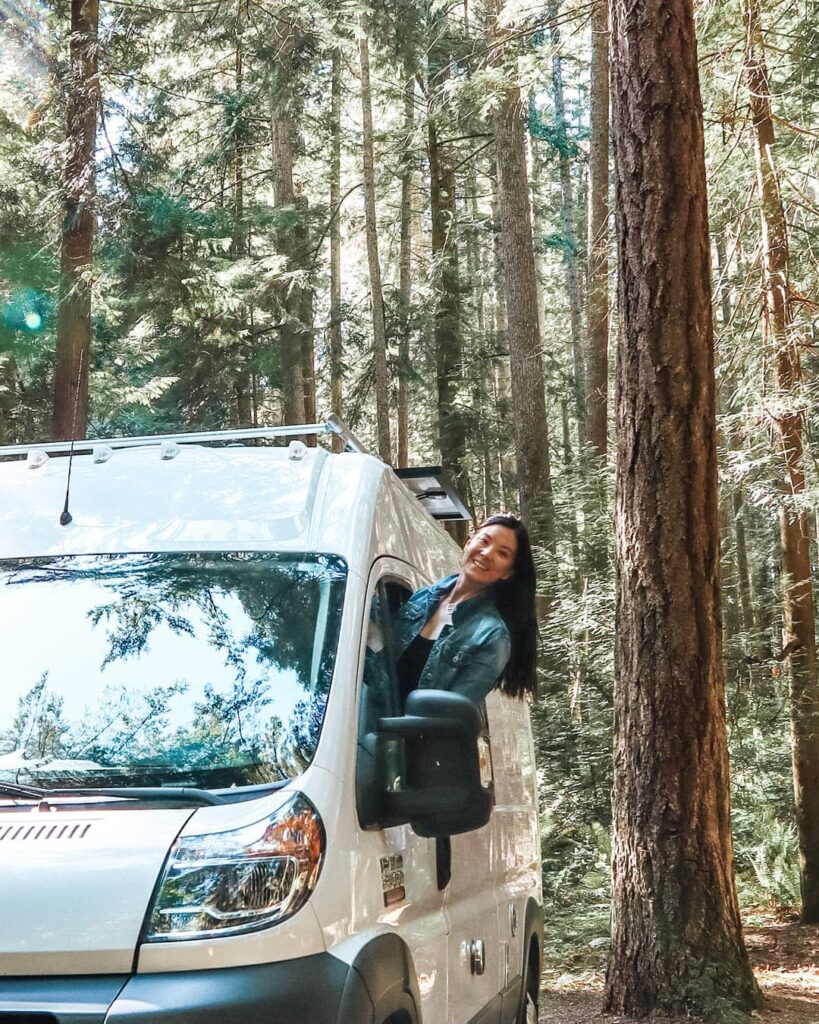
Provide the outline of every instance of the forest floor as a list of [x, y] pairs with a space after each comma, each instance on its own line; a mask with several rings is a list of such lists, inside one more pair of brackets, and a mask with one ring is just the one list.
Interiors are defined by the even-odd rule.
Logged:
[[[793, 914], [756, 912], [747, 916], [743, 932], [756, 977], [764, 996], [764, 1006], [753, 1014], [753, 1020], [765, 1024], [819, 1024], [819, 927], [798, 925]], [[557, 930], [558, 948], [551, 947], [547, 936], [547, 957], [544, 969], [540, 1013], [540, 1024], [625, 1024], [627, 1019], [602, 1013], [603, 977], [608, 941], [603, 935], [591, 935], [594, 920], [599, 921], [596, 930], [600, 930], [600, 915], [589, 913], [583, 919], [573, 915], [570, 931]], [[692, 1018], [663, 1018], [655, 1018], [658, 1024], [694, 1024]]]

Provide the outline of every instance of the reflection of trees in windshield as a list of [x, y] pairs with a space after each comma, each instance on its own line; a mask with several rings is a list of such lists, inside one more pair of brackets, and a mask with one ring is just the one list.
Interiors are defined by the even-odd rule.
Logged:
[[[70, 591], [72, 582], [93, 582], [94, 602], [84, 613], [87, 628], [104, 642], [95, 641], [93, 650], [104, 650], [93, 687], [95, 702], [71, 723], [64, 720], [62, 695], [49, 687], [48, 673], [19, 697], [17, 714], [9, 730], [0, 733], [0, 768], [46, 775], [58, 771], [62, 785], [80, 771], [83, 784], [123, 781], [156, 784], [161, 781], [213, 786], [267, 781], [294, 775], [310, 762], [318, 737], [332, 673], [340, 617], [344, 570], [339, 559], [321, 556], [311, 560], [252, 553], [61, 558], [0, 573], [0, 591], [34, 583]], [[214, 669], [215, 658], [185, 667], [183, 676], [152, 684], [151, 673], [170, 642], [196, 654], [204, 644], [223, 666]], [[138, 687], [117, 681], [118, 665], [145, 668]], [[22, 691], [24, 680], [13, 680], [13, 687]]]
[[69, 727], [63, 719], [63, 699], [48, 690], [48, 673], [45, 672], [37, 683], [19, 699], [16, 713], [10, 728], [2, 736], [0, 742], [11, 752], [18, 752], [30, 759], [50, 759], [58, 755]]

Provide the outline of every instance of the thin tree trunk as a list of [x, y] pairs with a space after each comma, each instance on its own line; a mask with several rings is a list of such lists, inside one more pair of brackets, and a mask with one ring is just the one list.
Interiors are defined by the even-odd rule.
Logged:
[[753, 596], [749, 566], [746, 533], [744, 521], [744, 507], [743, 494], [740, 487], [736, 487], [732, 494], [732, 502], [733, 520], [739, 595], [743, 629], [747, 634], [755, 634], [756, 626]]
[[590, 119], [587, 320], [588, 329], [586, 441], [602, 460], [607, 453], [609, 298], [608, 292], [609, 200], [609, 118], [608, 7], [605, 0], [598, 0], [591, 13], [592, 56], [591, 60]]
[[[296, 203], [293, 176], [295, 140], [294, 106], [292, 92], [293, 54], [298, 42], [296, 27], [281, 22], [276, 33], [276, 77], [271, 104], [272, 177], [274, 206], [277, 210], [294, 210]], [[299, 320], [300, 305], [298, 289], [286, 281], [277, 288], [280, 321], [279, 340], [284, 423], [297, 424], [305, 421], [305, 400], [302, 341]], [[297, 239], [291, 213], [285, 213], [276, 233], [276, 245], [279, 252], [287, 257], [287, 271], [294, 271], [297, 263]]]
[[[553, 552], [555, 548], [554, 519], [544, 375], [538, 317], [538, 304], [522, 102], [518, 84], [505, 85], [492, 117], [498, 175], [498, 204], [510, 358], [513, 425], [517, 462], [521, 509], [535, 540]], [[497, 27], [492, 28], [498, 41]]]
[[563, 243], [563, 257], [570, 312], [571, 345], [574, 381], [574, 400], [580, 443], [584, 441], [586, 381], [583, 354], [581, 300], [578, 274], [577, 241], [574, 220], [574, 204], [571, 161], [566, 118], [561, 52], [561, 34], [557, 22], [558, 4], [552, 3], [549, 10], [552, 51], [552, 77], [555, 111], [555, 144], [558, 150], [561, 191], [561, 231]]
[[7, 444], [12, 443], [16, 432], [14, 422], [18, 399], [17, 365], [13, 354], [3, 352], [0, 356], [0, 443]]
[[[299, 334], [301, 362], [301, 372], [304, 401], [304, 419], [307, 424], [315, 422], [317, 413], [315, 355], [314, 306], [314, 295], [312, 286], [306, 281], [302, 281], [293, 292], [293, 305], [297, 318], [297, 330]], [[308, 205], [307, 197], [303, 195], [295, 195], [295, 206], [301, 215], [294, 226], [295, 249], [293, 262], [305, 274], [309, 273], [310, 267], [311, 234], [309, 228]], [[308, 447], [317, 447], [317, 436], [308, 434], [304, 439]]]
[[[572, 555], [573, 579], [574, 586], [578, 593], [582, 590], [582, 572], [577, 519], [574, 510], [570, 509], [565, 522]], [[564, 473], [567, 480], [572, 481], [574, 473], [574, 465], [571, 429], [568, 402], [564, 397], [561, 401], [561, 416], [563, 451]]]
[[[753, 634], [755, 630], [755, 622], [744, 518], [744, 502], [741, 484], [737, 483], [732, 486], [730, 498], [732, 511], [730, 519], [733, 526], [737, 574], [737, 582], [740, 604], [742, 630], [747, 634]], [[726, 330], [733, 316], [730, 288], [727, 278], [727, 260], [724, 233], [718, 232], [715, 237], [715, 245], [718, 263], [717, 270], [720, 282], [719, 293], [722, 327]], [[730, 430], [725, 440], [728, 447], [735, 450], [741, 445], [736, 430]], [[729, 380], [723, 379], [721, 385], [722, 393], [726, 393], [731, 384]]]
[[491, 276], [486, 270], [485, 258], [488, 253], [479, 245], [478, 226], [481, 220], [477, 197], [478, 182], [474, 164], [469, 170], [467, 184], [469, 191], [470, 214], [473, 227], [467, 242], [468, 264], [469, 277], [474, 296], [476, 325], [475, 355], [473, 359], [473, 406], [480, 419], [478, 430], [478, 451], [481, 461], [483, 484], [483, 516], [489, 516], [498, 506], [498, 487], [494, 472], [492, 423], [493, 413], [491, 394], [494, 359], [492, 349], [494, 341], [487, 329], [486, 306], [486, 283]]
[[98, 112], [100, 103], [97, 60], [99, 0], [71, 0], [71, 31], [66, 103], [66, 128], [67, 154], [64, 172], [63, 211], [60, 258], [61, 275], [57, 335], [52, 434], [54, 440], [85, 437], [88, 417], [88, 387], [91, 339], [91, 275], [94, 243], [95, 151]]
[[[247, 253], [247, 241], [244, 222], [244, 174], [243, 148], [245, 143], [245, 132], [241, 107], [237, 106], [232, 127], [233, 144], [232, 161], [233, 193], [233, 235], [231, 243], [231, 253], [236, 258], [240, 258]], [[235, 386], [236, 394], [237, 423], [240, 428], [253, 426], [252, 375], [248, 365], [250, 353], [246, 339], [239, 337], [238, 367]], [[242, 40], [244, 19], [246, 15], [245, 0], [237, 0], [235, 64], [235, 90], [237, 104], [241, 104], [243, 88], [243, 55]], [[245, 319], [252, 320], [252, 311], [243, 306], [236, 328], [242, 333], [245, 329]]]
[[[330, 226], [330, 313], [329, 336], [330, 406], [332, 414], [342, 418], [343, 408], [343, 346], [341, 322], [341, 92], [341, 53], [337, 47], [332, 54], [331, 106], [330, 214], [333, 219]], [[332, 441], [334, 451], [342, 451], [343, 441], [334, 433]]]
[[368, 40], [362, 31], [359, 37], [359, 47], [363, 133], [362, 151], [365, 206], [365, 224], [372, 308], [377, 440], [379, 455], [384, 462], [392, 463], [389, 415], [389, 382], [386, 347], [386, 331], [378, 241], [375, 195], [373, 124]]
[[612, 82], [617, 188], [620, 330], [618, 347], [616, 540], [618, 571], [615, 712], [612, 934], [605, 1008], [631, 1017], [657, 1013], [702, 1015], [719, 1021], [752, 1009], [760, 1000], [743, 942], [734, 875], [722, 652], [713, 334], [703, 130], [692, 0], [612, 0]]
[[788, 270], [788, 230], [773, 153], [775, 135], [758, 0], [742, 0], [746, 30], [746, 70], [753, 124], [763, 243], [767, 323], [774, 349], [777, 382], [782, 408], [776, 420], [785, 472], [785, 499], [780, 517], [782, 551], [784, 642], [789, 655], [793, 770], [800, 863], [803, 922], [819, 923], [819, 679], [817, 673], [814, 596], [811, 576], [810, 521], [800, 502], [805, 491], [803, 447], [804, 424], [800, 394], [802, 376], [800, 356], [794, 333]]
[[458, 255], [454, 237], [455, 199], [455, 177], [450, 155], [438, 142], [437, 125], [431, 116], [428, 125], [432, 247], [433, 263], [436, 269], [437, 293], [434, 316], [434, 332], [436, 355], [438, 434], [443, 467], [463, 494], [466, 490], [464, 471], [466, 440], [463, 419], [458, 406], [458, 393], [463, 384], [463, 363], [461, 337], [461, 307], [459, 289]]
[[509, 440], [506, 429], [511, 417], [511, 379], [505, 285], [500, 227], [500, 214], [497, 201], [497, 176], [493, 180], [493, 197], [491, 205], [493, 236], [492, 256], [493, 260], [494, 295], [492, 341], [494, 356], [493, 371], [494, 420], [496, 425], [496, 439], [498, 474], [504, 504], [508, 509], [516, 505], [517, 464], [514, 452], [509, 452]]
[[715, 237], [715, 245], [718, 263], [717, 270], [719, 277], [719, 292], [720, 308], [723, 328], [727, 328], [731, 322], [732, 310], [730, 287], [727, 277], [727, 258], [725, 240], [723, 232], [716, 232]]
[[415, 79], [410, 69], [405, 68], [406, 78], [403, 91], [405, 139], [401, 185], [399, 272], [399, 299], [401, 315], [401, 332], [399, 344], [397, 416], [398, 422], [398, 467], [407, 467], [409, 458], [409, 400], [408, 377], [409, 373], [411, 321], [410, 312], [411, 302], [412, 214], [412, 188], [415, 166], [413, 142]]

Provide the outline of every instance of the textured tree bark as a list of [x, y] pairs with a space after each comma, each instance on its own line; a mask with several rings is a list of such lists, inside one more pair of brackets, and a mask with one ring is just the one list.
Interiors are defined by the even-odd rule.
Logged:
[[[247, 253], [248, 241], [244, 221], [244, 148], [246, 140], [245, 126], [241, 110], [236, 107], [232, 129], [232, 147], [231, 174], [233, 181], [233, 236], [231, 242], [231, 254], [239, 259]], [[235, 386], [236, 394], [236, 418], [239, 427], [250, 427], [254, 425], [253, 383], [251, 371], [248, 366], [251, 356], [250, 343], [240, 337], [237, 344], [239, 365], [237, 369]], [[237, 10], [235, 22], [235, 89], [237, 104], [242, 101], [244, 67], [242, 37], [244, 24], [247, 13], [246, 0], [237, 0]], [[243, 306], [241, 314], [237, 318], [237, 331], [241, 332], [253, 318], [252, 309]]]
[[755, 634], [756, 626], [754, 607], [753, 592], [749, 567], [746, 535], [743, 510], [744, 506], [743, 495], [741, 489], [737, 487], [732, 493], [732, 503], [734, 534], [740, 603], [743, 630], [747, 633]]
[[[315, 423], [317, 416], [316, 380], [314, 326], [314, 299], [312, 287], [305, 283], [299, 290], [299, 303], [298, 312], [300, 324], [302, 377], [304, 392], [304, 409], [305, 423]], [[307, 202], [305, 197], [299, 197], [298, 205], [304, 210], [305, 218], [297, 228], [298, 254], [299, 265], [307, 272], [310, 237], [307, 225]], [[318, 446], [316, 435], [307, 435], [304, 442], [310, 447]]]
[[[330, 228], [330, 314], [329, 337], [330, 405], [332, 414], [342, 418], [343, 408], [343, 346], [341, 320], [341, 111], [341, 52], [335, 48], [332, 55], [331, 90], [331, 154], [330, 177], [330, 214], [333, 219]], [[334, 433], [332, 440], [333, 450], [339, 453], [343, 447], [343, 441]]]
[[[487, 329], [486, 284], [492, 277], [487, 268], [487, 252], [479, 243], [477, 231], [473, 230], [467, 240], [467, 269], [474, 302], [476, 331], [473, 342], [471, 385], [473, 410], [481, 418], [475, 443], [481, 462], [481, 518], [491, 515], [498, 507], [498, 483], [496, 479], [492, 429], [493, 405], [490, 395], [493, 358], [493, 339]], [[475, 164], [468, 169], [467, 182], [470, 214], [473, 225], [479, 224], [481, 219], [477, 198], [478, 182]]]
[[780, 406], [776, 418], [784, 470], [785, 499], [780, 516], [784, 582], [783, 592], [784, 646], [793, 648], [789, 658], [793, 774], [800, 859], [802, 921], [812, 923], [819, 922], [819, 679], [817, 672], [814, 598], [811, 571], [810, 520], [799, 500], [806, 490], [803, 451], [804, 418], [799, 392], [802, 379], [801, 362], [794, 330], [788, 270], [788, 230], [773, 153], [775, 133], [758, 0], [742, 0], [747, 37], [745, 65], [753, 123], [764, 256], [765, 296], [769, 337], [773, 344]]
[[636, 1017], [656, 1012], [700, 1015], [726, 1022], [757, 1005], [759, 997], [743, 942], [734, 876], [722, 658], [713, 337], [704, 148], [692, 0], [612, 0], [612, 84], [617, 191], [620, 328], [618, 345], [616, 537], [618, 570], [614, 766], [614, 828], [612, 940], [606, 990], [606, 1009]]
[[467, 489], [464, 473], [466, 438], [463, 420], [458, 403], [459, 392], [463, 385], [463, 362], [461, 336], [461, 311], [458, 256], [454, 235], [454, 221], [456, 209], [456, 183], [450, 152], [439, 144], [437, 128], [434, 117], [430, 116], [428, 130], [428, 148], [430, 181], [431, 243], [437, 290], [434, 317], [434, 336], [436, 356], [437, 405], [439, 444], [443, 467], [463, 495]]
[[397, 466], [408, 467], [409, 453], [409, 391], [408, 387], [410, 330], [412, 235], [412, 189], [415, 167], [413, 144], [415, 80], [411, 70], [408, 66], [405, 70], [406, 77], [403, 91], [405, 140], [401, 184], [399, 268], [399, 298], [401, 313], [401, 334], [399, 342], [397, 411], [398, 429], [398, 449]]
[[552, 78], [554, 97], [555, 143], [558, 150], [561, 191], [561, 230], [564, 248], [563, 255], [567, 292], [569, 300], [572, 361], [573, 365], [575, 410], [579, 440], [583, 444], [586, 413], [586, 377], [583, 354], [582, 321], [577, 251], [577, 235], [574, 222], [574, 196], [566, 119], [561, 52], [561, 34], [557, 23], [558, 3], [551, 3], [549, 9], [550, 31], [552, 47]]
[[2, 353], [0, 357], [0, 442], [4, 444], [12, 443], [16, 432], [14, 421], [18, 398], [17, 365], [14, 356], [9, 353]]
[[362, 150], [365, 206], [365, 225], [371, 295], [375, 376], [376, 418], [378, 451], [382, 460], [388, 463], [392, 462], [389, 414], [389, 380], [386, 349], [386, 331], [378, 241], [375, 196], [373, 125], [368, 40], [362, 31], [359, 40], [363, 134]]
[[[296, 198], [293, 179], [293, 167], [296, 138], [292, 91], [293, 55], [299, 41], [296, 27], [280, 20], [275, 33], [276, 54], [274, 87], [271, 102], [272, 179], [274, 207], [281, 212], [282, 219], [276, 233], [276, 249], [287, 258], [286, 270], [290, 272], [298, 268], [297, 237], [294, 221]], [[303, 345], [299, 314], [301, 303], [299, 288], [285, 281], [277, 289], [280, 322], [279, 333], [279, 353], [281, 369], [284, 419], [286, 424], [305, 423], [305, 393], [303, 371]]]
[[98, 112], [100, 103], [97, 59], [99, 0], [71, 0], [71, 30], [68, 77], [66, 84], [66, 132], [67, 152], [64, 172], [63, 211], [60, 257], [61, 272], [54, 385], [54, 411], [51, 434], [55, 440], [85, 437], [88, 415], [88, 388], [91, 336], [91, 277], [94, 239], [95, 151]]
[[587, 326], [588, 332], [586, 441], [602, 460], [607, 453], [609, 299], [608, 291], [609, 201], [609, 112], [608, 9], [606, 0], [597, 0], [591, 15], [592, 51], [591, 68], [590, 111]]
[[529, 195], [523, 113], [519, 86], [507, 85], [493, 112], [493, 126], [498, 174], [498, 205], [510, 360], [513, 419], [521, 510], [536, 541], [554, 552], [554, 520], [544, 376], [537, 306], [537, 288]]
[[502, 250], [500, 234], [500, 214], [497, 201], [497, 179], [496, 173], [492, 175], [493, 187], [493, 197], [491, 203], [493, 232], [492, 256], [493, 260], [493, 275], [492, 340], [495, 354], [493, 380], [494, 419], [496, 431], [497, 470], [501, 495], [506, 508], [514, 507], [516, 500], [517, 463], [514, 452], [510, 452], [509, 440], [504, 431], [504, 424], [509, 422], [511, 414], [511, 376], [508, 341], [508, 330]]
[[[737, 577], [741, 616], [741, 627], [745, 633], [754, 633], [756, 624], [754, 615], [753, 594], [748, 559], [748, 553], [744, 520], [744, 501], [741, 486], [735, 483], [730, 497], [732, 512], [731, 517], [735, 546]], [[714, 239], [718, 263], [717, 271], [720, 283], [719, 294], [722, 325], [726, 330], [732, 320], [733, 312], [730, 286], [726, 277], [727, 259], [724, 233], [719, 232]], [[740, 444], [735, 431], [725, 439], [729, 448], [736, 448]], [[723, 387], [728, 388], [727, 382], [723, 379]]]

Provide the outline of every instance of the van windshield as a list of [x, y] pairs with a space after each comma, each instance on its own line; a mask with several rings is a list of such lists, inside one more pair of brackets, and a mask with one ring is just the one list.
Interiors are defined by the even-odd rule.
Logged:
[[3, 684], [0, 688], [0, 779], [49, 787], [162, 786], [226, 787], [279, 781], [299, 774], [314, 757], [334, 667], [346, 576], [344, 561], [334, 556], [231, 552], [73, 556], [0, 562], [0, 628]]

